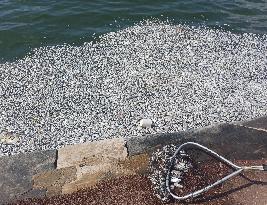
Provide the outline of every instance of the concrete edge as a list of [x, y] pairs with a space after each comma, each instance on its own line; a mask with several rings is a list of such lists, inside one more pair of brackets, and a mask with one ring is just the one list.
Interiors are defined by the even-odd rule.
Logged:
[[[4, 165], [0, 169], [1, 173], [0, 184], [0, 190], [6, 190], [1, 192], [0, 198], [5, 200], [1, 203], [6, 203], [30, 197], [39, 197], [70, 193], [86, 187], [92, 186], [102, 180], [123, 175], [136, 174], [145, 174], [147, 170], [150, 154], [157, 149], [168, 144], [180, 144], [184, 142], [191, 141], [200, 143], [208, 147], [230, 159], [260, 159], [267, 158], [267, 133], [265, 129], [267, 126], [267, 116], [263, 116], [249, 121], [216, 124], [202, 128], [180, 132], [149, 135], [138, 137], [132, 137], [127, 139], [115, 138], [110, 141], [106, 140], [102, 140], [91, 142], [84, 144], [68, 145], [58, 150], [49, 150], [15, 155], [8, 157], [0, 157], [0, 162]], [[103, 150], [103, 147], [108, 147], [104, 155], [96, 149]], [[62, 155], [64, 149], [67, 158], [61, 159]], [[66, 165], [59, 165], [60, 162], [65, 162], [70, 159]], [[77, 156], [69, 159], [70, 153]], [[94, 154], [90, 153], [95, 150]]]

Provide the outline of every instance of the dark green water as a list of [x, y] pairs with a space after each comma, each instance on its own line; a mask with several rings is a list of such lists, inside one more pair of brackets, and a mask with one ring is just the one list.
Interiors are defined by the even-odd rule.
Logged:
[[80, 45], [85, 42], [91, 41], [96, 37], [102, 34], [127, 27], [146, 19], [155, 18], [161, 20], [168, 20], [175, 24], [203, 25], [213, 28], [219, 28], [237, 33], [242, 33], [247, 32], [261, 34], [267, 33], [267, 0], [188, 0], [184, 1], [172, 0], [124, 0], [31, 0], [0, 0], [0, 62], [11, 61], [23, 57], [34, 48], [42, 46], [68, 44]]

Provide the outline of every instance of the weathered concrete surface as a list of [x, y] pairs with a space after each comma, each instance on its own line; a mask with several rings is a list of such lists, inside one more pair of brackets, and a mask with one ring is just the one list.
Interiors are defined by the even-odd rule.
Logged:
[[132, 172], [134, 174], [140, 174], [144, 175], [147, 174], [148, 170], [149, 161], [150, 157], [148, 154], [138, 154], [140, 155], [136, 155], [128, 157], [126, 160], [122, 161], [119, 162], [119, 165], [122, 170], [128, 170], [128, 172]]
[[12, 201], [14, 199], [22, 198], [26, 196], [29, 197], [38, 196], [42, 196], [45, 194], [45, 190], [40, 189], [32, 190], [32, 176], [37, 173], [48, 170], [52, 170], [55, 169], [56, 155], [56, 150], [48, 150], [46, 151], [42, 151], [25, 154], [21, 154], [12, 156], [8, 156], [0, 157], [0, 165], [1, 163], [0, 170], [0, 199], [1, 199], [0, 203], [4, 203], [8, 201]]
[[142, 137], [131, 138], [127, 140], [127, 145], [129, 156], [134, 155], [142, 153], [150, 153], [158, 148], [168, 144], [176, 144], [178, 145], [190, 141], [197, 142], [212, 149], [230, 159], [257, 159], [266, 158], [267, 154], [267, 132], [262, 131], [248, 128], [241, 126], [229, 124], [220, 124], [192, 131], [175, 133], [154, 135], [150, 135]]
[[69, 168], [64, 168], [43, 172], [42, 172], [33, 176], [33, 188], [36, 189], [45, 189], [47, 190], [46, 195], [49, 196], [57, 195], [62, 193], [62, 186], [67, 183], [69, 183], [75, 180], [76, 180], [76, 167], [67, 167]]
[[67, 146], [58, 150], [57, 168], [62, 168], [71, 166], [90, 165], [98, 164], [103, 163], [107, 163], [119, 160], [125, 160], [127, 156], [127, 150], [125, 146], [125, 142], [123, 138], [117, 138], [113, 139], [102, 140], [88, 143]]
[[[267, 157], [267, 146], [266, 117], [262, 117], [251, 121], [229, 124], [221, 124], [185, 132], [162, 134], [131, 138], [127, 140], [120, 138], [67, 146], [56, 151], [43, 151], [35, 153], [17, 155], [9, 157], [4, 157], [0, 158], [1, 167], [0, 168], [0, 195], [1, 203], [27, 197], [40, 197], [46, 195], [50, 196], [65, 193], [70, 193], [88, 187], [93, 186], [101, 180], [127, 175], [142, 174], [146, 174], [148, 166], [150, 153], [158, 148], [168, 144], [179, 144], [190, 141], [197, 142], [208, 147], [231, 160], [238, 159], [261, 159]], [[57, 164], [57, 169], [54, 168]]]
[[255, 119], [247, 121], [237, 123], [239, 124], [247, 127], [254, 128], [259, 130], [266, 131], [267, 133], [267, 116], [265, 116]]
[[[224, 184], [223, 188], [225, 191], [225, 193], [228, 193], [228, 198], [231, 198], [232, 203], [230, 204], [255, 205], [266, 205], [267, 203], [267, 176], [265, 172], [261, 171], [248, 171], [241, 175], [237, 176], [230, 180], [225, 183]], [[256, 165], [259, 163], [255, 164]]]

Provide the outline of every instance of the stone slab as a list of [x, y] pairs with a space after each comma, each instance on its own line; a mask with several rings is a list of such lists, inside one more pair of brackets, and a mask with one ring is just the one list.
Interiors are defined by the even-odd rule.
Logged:
[[127, 149], [125, 146], [125, 142], [123, 138], [117, 138], [113, 139], [109, 139], [103, 140], [87, 143], [74, 145], [70, 145], [62, 148], [58, 150], [57, 168], [62, 168], [72, 166], [88, 165], [92, 165], [102, 163], [107, 163], [119, 160], [125, 160], [127, 156]]
[[68, 168], [63, 168], [44, 172], [37, 174], [33, 176], [33, 188], [36, 189], [47, 189], [46, 196], [50, 196], [57, 195], [62, 193], [62, 186], [67, 183], [69, 183], [75, 180], [76, 180], [76, 167], [66, 167]]
[[101, 179], [104, 175], [105, 177], [105, 173], [101, 173], [97, 172], [98, 173], [90, 174], [85, 174], [80, 178], [73, 182], [66, 184], [62, 187], [62, 194], [69, 194], [85, 188], [93, 186], [100, 181], [98, 180]]
[[95, 164], [91, 165], [81, 164], [80, 166], [76, 166], [77, 170], [76, 174], [77, 178], [77, 180], [75, 180], [62, 186], [62, 193], [65, 194], [71, 193], [87, 187], [91, 187], [95, 185], [99, 182], [106, 179], [127, 174], [127, 175], [132, 174], [133, 174], [133, 172], [123, 169], [122, 170], [118, 163], [122, 161], [105, 162], [101, 162], [100, 160], [99, 164]]
[[191, 131], [165, 134], [151, 135], [140, 137], [135, 137], [127, 139], [127, 143], [128, 153], [130, 156], [143, 153], [150, 153], [163, 146], [169, 144], [174, 144], [179, 145], [185, 142], [191, 141], [196, 142], [208, 147], [230, 159], [259, 159], [267, 157], [267, 132], [259, 130], [252, 129], [241, 126], [230, 124], [219, 124], [217, 125], [211, 126]]
[[99, 182], [107, 179], [121, 176], [139, 174], [147, 174], [148, 170], [149, 157], [147, 154], [135, 155], [137, 156], [128, 157], [122, 161], [115, 161], [111, 163], [100, 163], [97, 165], [84, 165], [76, 167], [77, 169], [77, 180], [65, 184], [62, 188], [62, 193], [65, 194], [73, 193], [74, 192], [87, 187], [91, 187], [95, 185]]
[[[65, 194], [71, 193], [79, 190], [85, 188], [94, 186], [99, 182], [103, 180], [104, 180], [118, 176], [124, 175], [125, 170], [119, 169], [118, 164], [116, 163], [100, 163], [99, 165], [87, 166], [87, 165], [77, 168], [77, 180], [65, 184], [62, 188], [62, 193]], [[130, 174], [132, 173], [128, 173], [126, 174]]]
[[0, 198], [2, 203], [4, 203], [27, 196], [28, 197], [34, 196], [35, 197], [40, 195], [44, 196], [44, 190], [40, 190], [32, 191], [32, 176], [37, 173], [48, 170], [52, 170], [55, 169], [56, 155], [56, 150], [48, 150], [46, 151], [42, 151], [25, 154], [20, 154], [12, 156], [8, 156], [0, 157], [0, 174], [1, 172], [0, 179]]
[[77, 172], [76, 174], [78, 179], [82, 178], [84, 175], [93, 174], [100, 172], [108, 172], [108, 171], [113, 169], [116, 168], [116, 164], [112, 163], [100, 163], [97, 165], [86, 165], [78, 166], [77, 168]]

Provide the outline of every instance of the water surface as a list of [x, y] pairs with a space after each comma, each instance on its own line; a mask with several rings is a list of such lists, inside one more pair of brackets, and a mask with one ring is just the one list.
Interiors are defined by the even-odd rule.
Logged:
[[191, 0], [184, 1], [170, 0], [112, 0], [92, 0], [88, 1], [82, 0], [45, 0], [0, 0], [0, 62], [11, 61], [26, 55], [31, 49], [43, 46], [68, 44], [79, 45], [92, 40], [99, 35], [134, 25], [142, 20], [154, 18], [161, 20], [167, 19], [175, 24], [204, 25], [210, 27], [219, 28], [231, 31], [235, 33], [242, 33], [247, 32], [259, 34], [267, 33], [267, 4], [266, 0]]

